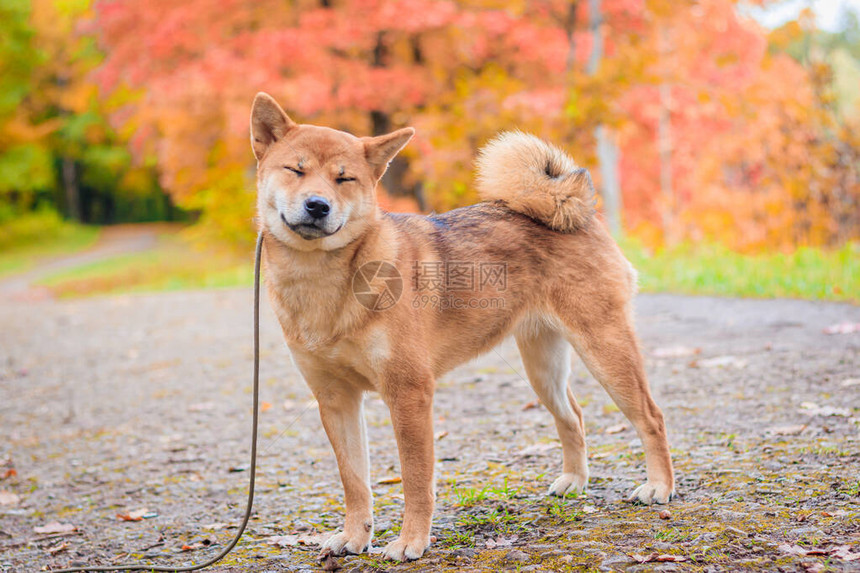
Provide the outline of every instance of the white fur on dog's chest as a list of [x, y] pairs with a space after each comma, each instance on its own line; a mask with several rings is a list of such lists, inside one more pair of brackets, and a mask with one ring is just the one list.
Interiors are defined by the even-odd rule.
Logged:
[[347, 381], [369, 390], [379, 390], [379, 383], [390, 355], [390, 348], [387, 334], [382, 327], [372, 327], [352, 337], [342, 338], [335, 342], [311, 348], [295, 344], [289, 345], [295, 361], [301, 369], [303, 363], [311, 363], [316, 366], [343, 378]]

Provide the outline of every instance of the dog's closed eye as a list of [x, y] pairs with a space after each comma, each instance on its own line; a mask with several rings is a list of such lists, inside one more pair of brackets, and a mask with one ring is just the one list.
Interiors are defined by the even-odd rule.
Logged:
[[300, 177], [304, 176], [304, 172], [297, 168], [296, 168], [289, 166], [284, 166], [284, 168], [294, 173], [299, 177]]
[[336, 183], [341, 184], [347, 182], [355, 181], [357, 179], [354, 177], [347, 177], [341, 176], [335, 179]]

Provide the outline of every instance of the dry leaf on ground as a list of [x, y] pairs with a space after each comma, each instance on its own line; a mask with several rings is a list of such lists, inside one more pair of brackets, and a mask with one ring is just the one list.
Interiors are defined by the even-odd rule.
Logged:
[[731, 355], [725, 355], [706, 359], [698, 360], [695, 364], [701, 368], [719, 368], [730, 367], [740, 369], [747, 367], [748, 361]]
[[844, 561], [856, 561], [860, 560], [860, 552], [852, 552], [852, 548], [848, 545], [841, 545], [831, 549], [831, 555], [835, 557]]
[[518, 539], [518, 535], [514, 535], [508, 538], [502, 537], [495, 539], [491, 538], [486, 541], [485, 545], [487, 549], [491, 549], [511, 546]]
[[322, 545], [331, 533], [306, 533], [304, 534], [295, 534], [281, 535], [269, 537], [266, 541], [267, 544], [282, 547], [287, 547], [301, 545]]
[[799, 412], [811, 416], [822, 416], [827, 417], [831, 416], [848, 417], [851, 415], [851, 411], [847, 408], [839, 408], [828, 406], [818, 406], [817, 404], [808, 402], [801, 403]]
[[43, 526], [38, 526], [33, 528], [34, 533], [45, 534], [70, 533], [77, 531], [77, 527], [73, 525], [61, 523], [57, 521], [53, 521]]
[[687, 561], [687, 557], [675, 555], [652, 553], [648, 555], [630, 554], [630, 557], [639, 563], [662, 562], [682, 562]]
[[185, 544], [180, 548], [180, 552], [185, 552], [192, 551], [210, 546], [212, 543], [212, 541], [208, 539], [204, 539], [199, 542], [194, 543], [190, 544]]
[[141, 521], [144, 519], [149, 519], [157, 516], [156, 512], [152, 512], [146, 508], [142, 508], [140, 509], [123, 514], [116, 514], [117, 519], [124, 521]]
[[20, 496], [12, 492], [4, 490], [0, 490], [0, 505], [14, 505], [18, 504], [20, 500]]
[[69, 543], [65, 541], [46, 549], [46, 551], [52, 555], [55, 555], [68, 549], [69, 547]]
[[620, 433], [627, 430], [627, 425], [622, 423], [608, 427], [605, 431], [606, 434], [615, 434]]
[[325, 548], [320, 553], [317, 558], [320, 562], [321, 566], [324, 571], [336, 571], [342, 568], [342, 567], [333, 556], [333, 551], [329, 548]]
[[802, 425], [777, 426], [769, 428], [766, 432], [771, 435], [778, 436], [792, 436], [799, 435], [807, 427], [807, 423]]
[[395, 484], [403, 482], [401, 476], [388, 476], [390, 477], [385, 477], [378, 480], [377, 483], [381, 485]]
[[671, 346], [657, 348], [651, 353], [654, 358], [678, 358], [701, 354], [701, 348], [695, 347], [690, 347], [679, 345]]
[[857, 332], [860, 332], [860, 323], [855, 323], [846, 322], [842, 323], [838, 323], [825, 328], [823, 330], [824, 333], [829, 335], [842, 334], [849, 334]]
[[206, 531], [218, 531], [222, 529], [226, 529], [237, 528], [238, 526], [234, 524], [224, 523], [214, 523], [212, 524], [205, 525], [201, 528]]

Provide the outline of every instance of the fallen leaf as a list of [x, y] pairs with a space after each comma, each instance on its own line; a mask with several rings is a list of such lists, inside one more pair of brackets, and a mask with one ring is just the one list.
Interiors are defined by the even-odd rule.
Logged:
[[519, 456], [528, 457], [534, 456], [560, 447], [560, 445], [556, 443], [539, 443], [527, 447], [519, 451], [518, 454]]
[[34, 533], [46, 534], [69, 533], [77, 531], [77, 527], [70, 524], [64, 524], [57, 521], [53, 521], [43, 526], [38, 526], [33, 528]]
[[605, 431], [606, 434], [615, 434], [620, 433], [627, 430], [627, 425], [622, 423], [608, 427]]
[[298, 535], [281, 535], [277, 536], [274, 536], [267, 539], [266, 543], [270, 545], [275, 545], [281, 547], [286, 547], [298, 545]]
[[673, 517], [670, 511], [666, 509], [664, 509], [659, 512], [659, 518], [665, 520], [669, 520]]
[[832, 550], [812, 549], [806, 552], [807, 557], [808, 556], [825, 556], [830, 554]]
[[652, 356], [656, 358], [677, 358], [701, 354], [701, 348], [676, 345], [674, 346], [670, 346], [658, 348], [652, 352]]
[[533, 409], [538, 408], [542, 405], [541, 404], [539, 400], [535, 400], [527, 403], [521, 408], [521, 411], [525, 411]]
[[833, 512], [824, 511], [822, 512], [822, 516], [827, 517], [843, 517], [849, 514], [846, 510], [838, 510]]
[[515, 541], [517, 541], [518, 537], [516, 534], [508, 538], [500, 537], [496, 539], [490, 538], [485, 543], [486, 548], [489, 549], [512, 546]]
[[293, 534], [281, 535], [269, 537], [266, 541], [267, 544], [282, 547], [287, 547], [301, 545], [322, 545], [330, 535], [330, 533], [307, 533], [303, 534]]
[[860, 385], [860, 378], [850, 378], [844, 380], [840, 382], [840, 387], [849, 387], [856, 386]]
[[243, 472], [249, 469], [249, 465], [245, 464], [242, 465], [236, 466], [235, 466], [228, 468], [228, 472], [233, 473]]
[[662, 554], [657, 557], [656, 561], [661, 562], [681, 562], [688, 561], [686, 557], [682, 556], [667, 554]]
[[0, 490], [0, 505], [16, 505], [20, 500], [20, 496], [14, 493], [4, 490]]
[[858, 332], [860, 332], [860, 323], [853, 323], [846, 322], [842, 323], [838, 323], [825, 328], [823, 330], [824, 333], [829, 335], [842, 334], [848, 334]]
[[194, 551], [195, 550], [210, 546], [212, 543], [212, 541], [208, 539], [204, 539], [199, 542], [190, 544], [185, 544], [181, 546], [180, 552]]
[[639, 563], [662, 562], [683, 562], [687, 560], [687, 558], [682, 556], [666, 554], [659, 554], [655, 552], [648, 555], [633, 554], [629, 554], [631, 558], [632, 558]]
[[819, 406], [814, 403], [808, 402], [803, 402], [800, 406], [800, 412], [807, 415], [814, 416], [822, 416], [826, 417], [831, 416], [849, 417], [851, 415], [851, 411], [846, 408], [839, 408], [827, 406]]
[[341, 566], [334, 557], [331, 548], [326, 548], [321, 551], [317, 558], [321, 562], [321, 566], [324, 571], [336, 571], [342, 568]]
[[261, 412], [265, 412], [272, 408], [272, 404], [268, 402], [263, 401], [260, 405], [260, 410]]
[[446, 430], [438, 432], [434, 435], [434, 439], [437, 441], [442, 439], [447, 436], [448, 436], [449, 432]]
[[231, 528], [235, 528], [238, 527], [232, 524], [224, 523], [214, 523], [212, 524], [205, 525], [201, 528], [206, 531], [218, 531], [222, 529]]
[[47, 548], [46, 551], [52, 555], [55, 555], [68, 549], [69, 547], [69, 543], [65, 541], [54, 546]]
[[807, 423], [802, 425], [776, 426], [768, 429], [766, 433], [777, 436], [792, 436], [799, 435], [807, 427]]
[[831, 550], [831, 555], [835, 557], [844, 561], [855, 561], [860, 560], [860, 552], [856, 553], [852, 552], [850, 546], [846, 545], [842, 545], [836, 547]]
[[116, 514], [117, 518], [122, 521], [141, 521], [146, 518], [147, 519], [157, 516], [154, 512], [150, 512], [150, 509], [145, 508], [140, 509], [123, 514]]
[[739, 369], [746, 367], [748, 361], [731, 355], [727, 355], [725, 356], [720, 356], [712, 358], [699, 360], [697, 362], [697, 366], [703, 368], [716, 368], [731, 367]]
[[3, 472], [0, 476], [0, 480], [6, 479], [8, 478], [17, 476], [17, 472], [15, 468], [9, 468]]
[[311, 532], [299, 535], [298, 541], [300, 545], [323, 545], [332, 534], [329, 532], [317, 533]]
[[402, 479], [401, 476], [392, 476], [388, 477], [382, 478], [376, 482], [379, 484], [384, 485], [401, 483]]
[[778, 552], [790, 555], [796, 555], [803, 556], [807, 555], [807, 550], [802, 547], [795, 545], [785, 543], [778, 546]]

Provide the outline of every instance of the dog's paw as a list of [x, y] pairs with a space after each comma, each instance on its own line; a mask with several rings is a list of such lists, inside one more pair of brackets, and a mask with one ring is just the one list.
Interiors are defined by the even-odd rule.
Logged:
[[370, 548], [372, 532], [362, 532], [351, 535], [344, 531], [336, 534], [329, 538], [323, 545], [323, 549], [330, 549], [332, 554], [336, 555], [353, 554], [359, 554]]
[[648, 482], [637, 487], [628, 498], [628, 501], [648, 505], [655, 503], [660, 504], [666, 504], [676, 495], [672, 487], [663, 483], [654, 483]]
[[561, 497], [570, 496], [575, 496], [583, 493], [586, 487], [588, 479], [587, 475], [580, 475], [572, 473], [564, 473], [554, 481], [549, 487], [548, 494]]
[[384, 558], [399, 561], [415, 560], [421, 557], [430, 545], [430, 540], [429, 536], [418, 536], [411, 538], [405, 538], [401, 536], [388, 544], [384, 549], [382, 553]]

